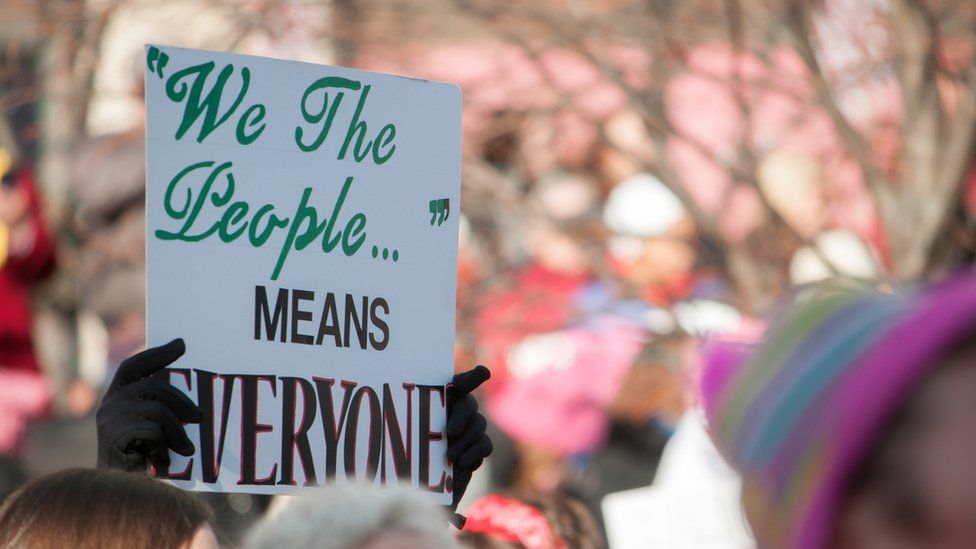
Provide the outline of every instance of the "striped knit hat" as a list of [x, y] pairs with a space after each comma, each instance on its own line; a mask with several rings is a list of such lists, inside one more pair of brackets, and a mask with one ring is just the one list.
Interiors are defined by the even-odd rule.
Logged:
[[976, 334], [976, 277], [962, 274], [937, 285], [906, 295], [883, 294], [849, 286], [832, 288], [796, 308], [772, 325], [762, 345], [749, 357], [737, 362], [729, 359], [729, 350], [718, 354], [702, 375], [702, 394], [712, 436], [730, 463], [743, 475], [743, 505], [761, 547], [820, 549], [827, 547], [834, 528], [835, 512], [845, 495], [846, 486], [889, 421], [920, 381], [953, 346]]

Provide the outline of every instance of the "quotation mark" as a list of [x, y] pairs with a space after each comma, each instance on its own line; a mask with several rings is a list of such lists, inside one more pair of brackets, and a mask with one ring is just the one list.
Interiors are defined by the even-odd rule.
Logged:
[[169, 60], [169, 56], [164, 52], [153, 46], [150, 46], [147, 57], [147, 65], [150, 71], [158, 75], [161, 79], [164, 78], [163, 70]]
[[429, 212], [432, 216], [429, 224], [433, 226], [436, 222], [438, 226], [442, 225], [444, 221], [448, 219], [450, 211], [450, 201], [447, 197], [442, 199], [437, 199], [429, 201]]

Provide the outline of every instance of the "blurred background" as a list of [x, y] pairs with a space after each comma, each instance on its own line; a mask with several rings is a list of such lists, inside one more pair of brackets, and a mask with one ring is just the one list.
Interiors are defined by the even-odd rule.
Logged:
[[[695, 391], [701, 346], [710, 338], [753, 340], [775, 308], [806, 286], [839, 275], [891, 285], [941, 274], [974, 261], [976, 213], [976, 4], [963, 0], [251, 0], [5, 0], [0, 6], [0, 200], [0, 345], [12, 350], [0, 373], [0, 454], [5, 455], [0, 492], [23, 476], [95, 462], [93, 408], [120, 361], [144, 346], [144, 122], [142, 45], [149, 42], [331, 64], [453, 82], [463, 89], [463, 173], [458, 281], [457, 370], [486, 363], [494, 377], [480, 398], [491, 422], [497, 451], [471, 491], [517, 489], [575, 495], [591, 505], [614, 547], [639, 547], [669, 539], [671, 547], [748, 547], [748, 537], [734, 508], [736, 480], [709, 446], [697, 416]], [[218, 502], [229, 545], [264, 506], [255, 497], [233, 495]]]

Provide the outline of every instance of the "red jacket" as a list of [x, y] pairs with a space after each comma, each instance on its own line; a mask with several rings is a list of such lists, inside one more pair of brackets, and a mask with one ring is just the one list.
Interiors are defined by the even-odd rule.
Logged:
[[18, 186], [27, 191], [29, 203], [29, 216], [35, 228], [35, 236], [32, 249], [28, 253], [17, 256], [9, 255], [0, 268], [0, 368], [38, 372], [39, 366], [34, 354], [31, 337], [32, 327], [32, 313], [30, 295], [31, 286], [53, 270], [55, 262], [54, 246], [41, 214], [40, 203], [32, 174], [29, 169], [20, 169], [16, 175]]

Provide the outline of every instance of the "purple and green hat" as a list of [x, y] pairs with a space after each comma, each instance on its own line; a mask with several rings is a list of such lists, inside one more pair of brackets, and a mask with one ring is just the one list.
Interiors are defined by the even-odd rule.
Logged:
[[953, 347], [976, 335], [976, 275], [962, 274], [930, 287], [895, 295], [853, 287], [835, 287], [798, 306], [772, 325], [761, 345], [741, 361], [729, 360], [729, 350], [715, 354], [703, 373], [702, 394], [712, 436], [724, 455], [743, 477], [743, 504], [760, 547], [827, 548], [834, 529], [835, 513], [851, 480], [892, 417], [924, 378]]

